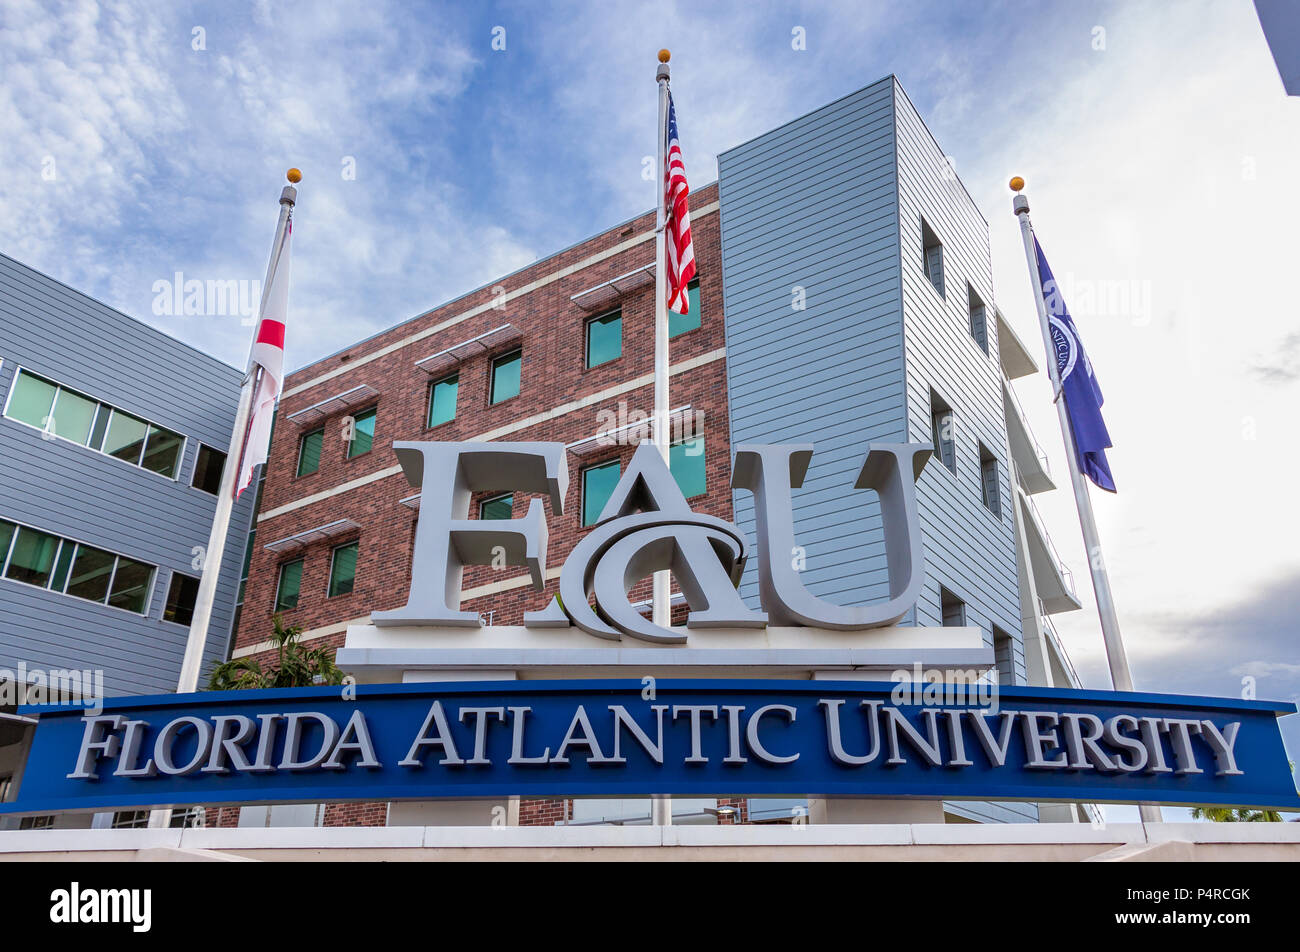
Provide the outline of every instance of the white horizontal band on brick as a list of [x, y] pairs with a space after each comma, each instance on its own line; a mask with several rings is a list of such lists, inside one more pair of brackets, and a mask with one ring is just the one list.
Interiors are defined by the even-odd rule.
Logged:
[[[471, 438], [470, 441], [491, 441], [620, 395], [653, 384], [653, 374], [647, 374], [497, 428]], [[394, 465], [297, 500], [260, 514], [257, 519], [258, 525], [262, 522], [401, 473], [401, 465]], [[671, 366], [671, 372], [674, 376], [726, 357], [725, 348], [719, 348]]]
[[[328, 380], [349, 372], [355, 367], [383, 357], [473, 317], [498, 307], [503, 299], [495, 298], [490, 302], [484, 303], [374, 351], [354, 358], [345, 365], [287, 389], [282, 395], [282, 399], [295, 395]], [[523, 296], [639, 245], [654, 240], [655, 232], [649, 231], [628, 239], [610, 248], [520, 287], [504, 296], [504, 302]], [[714, 202], [692, 210], [692, 216], [696, 221], [718, 210], [718, 203]], [[431, 311], [416, 318], [427, 316]]]

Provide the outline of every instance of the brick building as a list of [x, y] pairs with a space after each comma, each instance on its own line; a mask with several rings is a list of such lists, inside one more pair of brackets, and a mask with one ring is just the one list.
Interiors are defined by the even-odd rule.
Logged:
[[[1008, 382], [1036, 367], [993, 303], [986, 224], [893, 76], [720, 155], [720, 181], [692, 192], [691, 211], [698, 279], [688, 317], [673, 317], [671, 344], [672, 472], [695, 510], [735, 522], [753, 535], [752, 505], [730, 489], [732, 442], [817, 442], [818, 455], [795, 508], [808, 553], [808, 589], [829, 600], [878, 599], [884, 592], [882, 542], [870, 508], [852, 515], [836, 509], [856, 453], [870, 440], [935, 442], [935, 458], [917, 484], [927, 558], [927, 588], [908, 624], [980, 626], [1007, 681], [1067, 685], [1074, 675], [1046, 616], [1079, 604], [1028, 497], [1053, 485], [1044, 460], [1016, 405]], [[544, 608], [556, 591], [560, 564], [596, 517], [646, 429], [637, 425], [653, 409], [654, 214], [649, 212], [305, 367], [287, 377], [250, 543], [233, 657], [266, 655], [274, 613], [303, 628], [305, 642], [340, 647], [349, 624], [366, 625], [370, 612], [404, 605], [419, 501], [390, 448], [398, 440], [556, 441], [567, 445], [570, 481], [563, 515], [549, 514], [547, 590], [535, 593], [520, 567], [466, 569], [464, 606], [493, 624], [521, 624], [523, 611]], [[790, 815], [787, 807], [724, 797], [682, 808], [694, 821], [728, 822]], [[521, 804], [520, 823], [597, 822], [618, 812], [540, 799]], [[316, 823], [384, 824], [384, 803], [317, 807]], [[1034, 805], [952, 806], [947, 815], [968, 820], [1035, 819]], [[482, 518], [522, 517], [530, 498], [517, 494], [475, 497], [472, 515]], [[623, 820], [640, 820], [640, 805], [623, 806]], [[749, 573], [740, 590], [752, 601], [757, 586]], [[240, 822], [226, 809], [219, 823]], [[632, 594], [649, 599], [645, 581]]]

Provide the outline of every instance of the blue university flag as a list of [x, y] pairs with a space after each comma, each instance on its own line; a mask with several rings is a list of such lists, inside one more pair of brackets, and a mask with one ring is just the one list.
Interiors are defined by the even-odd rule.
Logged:
[[1081, 470], [1101, 489], [1115, 493], [1116, 488], [1104, 451], [1112, 445], [1101, 411], [1104, 399], [1091, 364], [1084, 350], [1080, 337], [1041, 248], [1035, 236], [1035, 253], [1062, 391], [1059, 397], [1065, 401], [1074, 443], [1075, 455]]

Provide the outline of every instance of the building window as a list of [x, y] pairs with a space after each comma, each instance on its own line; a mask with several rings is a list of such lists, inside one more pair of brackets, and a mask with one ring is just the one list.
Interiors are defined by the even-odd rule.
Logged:
[[981, 443], [979, 444], [982, 501], [985, 507], [996, 517], [1000, 519], [1001, 515], [999, 492], [999, 475], [997, 458]]
[[616, 310], [605, 315], [589, 319], [585, 324], [586, 338], [586, 367], [592, 368], [616, 359], [621, 356], [621, 310]]
[[921, 223], [924, 268], [926, 276], [939, 294], [944, 297], [943, 254], [943, 248], [938, 238], [923, 219]]
[[354, 542], [334, 548], [332, 554], [328, 590], [328, 597], [347, 594], [353, 592], [360, 543]]
[[200, 580], [184, 574], [173, 572], [169, 585], [167, 598], [162, 619], [181, 625], [189, 626], [192, 621]]
[[347, 442], [347, 458], [352, 459], [369, 452], [373, 447], [377, 408], [372, 408], [353, 416], [350, 431], [351, 438]]
[[192, 480], [192, 486], [208, 493], [217, 494], [219, 490], [222, 475], [226, 459], [226, 454], [202, 444], [200, 444]]
[[102, 602], [106, 600], [116, 561], [116, 557], [111, 553], [95, 548], [78, 544], [70, 576], [67, 583], [66, 594], [96, 602]]
[[582, 473], [582, 519], [581, 526], [586, 527], [596, 523], [609, 500], [620, 478], [621, 467], [618, 459], [587, 468]]
[[301, 477], [318, 472], [323, 445], [324, 429], [321, 428], [303, 435], [300, 440], [296, 476]]
[[516, 396], [520, 393], [522, 350], [493, 359], [491, 366], [490, 403], [496, 404]]
[[932, 435], [935, 458], [952, 472], [956, 474], [955, 445], [954, 431], [955, 420], [952, 408], [932, 389], [930, 395]]
[[1013, 640], [1009, 634], [994, 626], [993, 631], [993, 643], [996, 667], [1000, 684], [1013, 686], [1016, 682], [1014, 666], [1014, 645]]
[[54, 828], [54, 823], [55, 817], [52, 815], [44, 815], [42, 816], [28, 816], [20, 818], [19, 827], [20, 830], [31, 830], [50, 829]]
[[455, 418], [458, 392], [458, 375], [452, 375], [431, 385], [429, 398], [428, 427], [433, 427], [451, 421]]
[[946, 627], [962, 627], [966, 625], [966, 606], [964, 602], [946, 588], [940, 587], [940, 594], [942, 625]]
[[0, 520], [0, 567], [5, 578], [90, 601], [125, 609], [145, 615], [156, 567], [5, 520]]
[[10, 418], [37, 428], [56, 437], [85, 446], [169, 478], [176, 478], [185, 441], [183, 436], [20, 369], [15, 379], [6, 413]]
[[479, 506], [479, 519], [484, 520], [506, 520], [512, 518], [513, 504], [513, 494], [503, 494], [484, 500]]
[[12, 580], [45, 587], [50, 581], [55, 560], [61, 541], [58, 537], [23, 526], [18, 528], [4, 576]]
[[150, 810], [139, 810], [137, 811], [119, 811], [114, 813], [111, 825], [112, 829], [141, 829], [149, 827]]
[[987, 355], [989, 354], [989, 347], [987, 327], [987, 309], [983, 302], [972, 288], [968, 288], [969, 326], [971, 336], [983, 352]]
[[119, 555], [112, 579], [107, 604], [141, 614], [145, 613], [154, 571], [154, 567], [123, 557]]
[[275, 612], [295, 609], [298, 605], [303, 569], [305, 560], [301, 558], [281, 565], [275, 601]]
[[685, 316], [669, 310], [669, 334], [671, 338], [695, 329], [701, 326], [701, 311], [699, 281], [697, 279], [688, 284], [688, 312]]
[[683, 494], [687, 498], [705, 494], [707, 490], [704, 437], [702, 435], [670, 445], [669, 461], [670, 470]]

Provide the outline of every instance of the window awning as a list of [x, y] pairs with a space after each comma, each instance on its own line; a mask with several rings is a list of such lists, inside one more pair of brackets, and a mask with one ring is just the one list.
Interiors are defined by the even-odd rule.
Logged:
[[361, 384], [289, 415], [288, 419], [300, 426], [306, 425], [340, 412], [351, 409], [368, 402], [378, 395], [378, 390], [367, 384]]
[[[652, 420], [646, 417], [568, 444], [565, 449], [577, 456], [584, 457], [615, 445], [636, 445], [645, 440], [653, 439]], [[700, 435], [703, 431], [704, 415], [703, 410], [693, 410], [690, 404], [669, 411], [669, 425], [670, 443]]]
[[618, 299], [634, 290], [653, 283], [655, 276], [655, 264], [648, 264], [571, 296], [571, 301], [587, 312], [592, 312], [606, 309], [612, 306]]
[[512, 324], [506, 323], [484, 333], [417, 361], [415, 365], [430, 374], [440, 376], [456, 370], [461, 363], [473, 357], [508, 346], [523, 339], [523, 332]]
[[265, 549], [276, 553], [297, 550], [318, 542], [336, 538], [360, 528], [359, 524], [349, 519], [342, 519], [313, 528], [264, 545]]
[[401, 505], [405, 506], [414, 510], [418, 510], [420, 507], [421, 493], [417, 493], [404, 498], [399, 501]]

